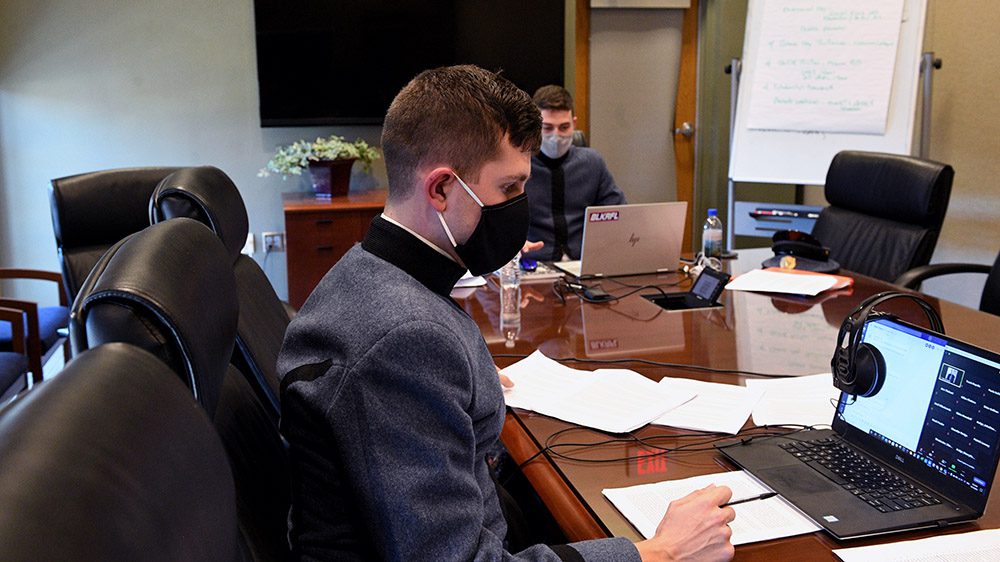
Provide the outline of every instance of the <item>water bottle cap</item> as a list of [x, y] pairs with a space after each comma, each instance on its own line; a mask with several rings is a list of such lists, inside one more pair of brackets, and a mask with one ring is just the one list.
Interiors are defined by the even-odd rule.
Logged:
[[708, 211], [708, 216], [711, 217], [713, 216], [717, 216], [717, 209], [715, 208], [709, 208]]

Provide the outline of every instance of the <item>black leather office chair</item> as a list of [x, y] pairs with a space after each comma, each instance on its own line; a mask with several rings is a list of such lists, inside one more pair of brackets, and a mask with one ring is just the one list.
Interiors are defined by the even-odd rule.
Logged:
[[22, 310], [0, 306], [0, 326], [6, 326], [12, 332], [11, 351], [0, 351], [0, 405], [27, 388], [28, 361], [25, 341], [24, 314]]
[[121, 239], [148, 226], [148, 201], [153, 190], [163, 178], [177, 169], [176, 167], [144, 167], [106, 170], [75, 175], [51, 180], [50, 199], [53, 227], [68, 300], [73, 300], [90, 270], [104, 252]]
[[924, 280], [946, 275], [964, 273], [979, 273], [987, 275], [979, 306], [979, 310], [1000, 316], [1000, 252], [993, 265], [964, 263], [944, 263], [927, 265], [912, 269], [898, 278], [894, 283], [917, 291]]
[[218, 237], [199, 222], [183, 217], [148, 227], [116, 244], [99, 260], [74, 303], [69, 333], [76, 352], [107, 342], [127, 342], [154, 353], [178, 375], [212, 419], [227, 452], [235, 479], [241, 535], [254, 560], [278, 560], [287, 556], [287, 516], [290, 499], [287, 462], [283, 443], [269, 408], [262, 404], [245, 376], [230, 363], [233, 354], [238, 312], [236, 286], [230, 258]]
[[835, 156], [829, 168], [825, 188], [825, 196], [829, 204], [821, 213], [811, 233], [830, 249], [830, 256], [848, 270], [891, 282], [908, 270], [929, 263], [935, 247], [948, 204], [954, 172], [951, 166], [908, 156], [844, 150]]
[[241, 560], [233, 479], [220, 441], [204, 411], [199, 410], [174, 374], [151, 354], [124, 344], [107, 344], [80, 355], [55, 377], [0, 410], [0, 540], [0, 559], [10, 562], [42, 560], [146, 560], [234, 561]]
[[254, 259], [240, 253], [248, 234], [248, 218], [245, 205], [236, 186], [224, 172], [214, 167], [191, 167], [178, 170], [165, 178], [154, 191], [150, 201], [150, 222], [154, 224], [177, 217], [188, 217], [198, 220], [214, 231], [225, 245], [234, 270], [239, 304], [239, 317], [234, 364], [249, 377], [262, 402], [271, 406], [275, 421], [280, 414], [279, 381], [276, 366], [284, 335], [290, 320], [289, 310], [278, 297], [264, 272]]

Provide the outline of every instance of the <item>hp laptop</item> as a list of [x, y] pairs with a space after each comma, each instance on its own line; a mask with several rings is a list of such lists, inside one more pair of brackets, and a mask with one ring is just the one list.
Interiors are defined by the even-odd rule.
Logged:
[[676, 270], [678, 266], [687, 212], [687, 202], [659, 203], [586, 207], [581, 260], [555, 263], [556, 267], [576, 277], [584, 278], [652, 273]]
[[807, 431], [779, 437], [761, 437], [720, 447], [722, 453], [787, 499], [836, 538], [847, 539], [912, 529], [941, 526], [982, 517], [995, 475], [1000, 446], [1000, 355], [895, 319], [881, 318], [866, 322], [861, 340], [875, 345], [885, 357], [886, 379], [879, 393], [865, 399], [842, 394], [830, 430]]

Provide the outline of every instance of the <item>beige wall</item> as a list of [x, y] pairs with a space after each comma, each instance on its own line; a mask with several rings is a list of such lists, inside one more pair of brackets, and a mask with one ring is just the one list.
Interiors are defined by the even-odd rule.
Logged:
[[[953, 165], [956, 172], [950, 204], [940, 240], [932, 262], [962, 261], [992, 263], [1000, 249], [1000, 74], [994, 65], [1000, 61], [1000, 3], [992, 0], [929, 0], [924, 48], [942, 59], [943, 68], [934, 72], [930, 158]], [[927, 282], [926, 292], [977, 307], [983, 276], [951, 276], [947, 280]]]

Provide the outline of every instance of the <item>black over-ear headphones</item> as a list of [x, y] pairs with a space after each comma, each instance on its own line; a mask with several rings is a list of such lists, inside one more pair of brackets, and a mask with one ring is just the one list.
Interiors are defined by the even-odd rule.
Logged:
[[916, 295], [894, 291], [888, 291], [868, 297], [845, 318], [839, 332], [837, 346], [831, 361], [834, 386], [847, 394], [865, 397], [873, 396], [880, 390], [885, 380], [886, 365], [883, 355], [874, 345], [860, 341], [865, 323], [875, 318], [885, 317], [894, 318], [893, 315], [876, 311], [875, 307], [889, 300], [900, 298], [907, 298], [917, 303], [925, 313], [933, 331], [944, 334], [944, 326], [939, 314], [928, 302]]

